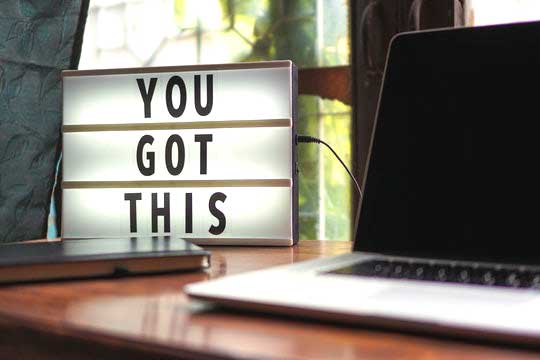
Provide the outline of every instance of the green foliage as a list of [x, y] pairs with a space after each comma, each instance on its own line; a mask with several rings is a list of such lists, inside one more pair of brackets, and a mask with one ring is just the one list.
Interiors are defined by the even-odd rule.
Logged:
[[[348, 1], [328, 0], [322, 1], [322, 8], [317, 8], [318, 0], [216, 0], [222, 15], [222, 25], [220, 31], [224, 34], [234, 34], [249, 44], [249, 51], [239, 49], [231, 55], [230, 62], [290, 59], [300, 68], [305, 67], [327, 66], [347, 64], [349, 59], [348, 24]], [[300, 223], [300, 239], [313, 239], [324, 238], [349, 240], [351, 236], [351, 183], [347, 174], [327, 150], [314, 144], [305, 144], [298, 148], [300, 171], [299, 181]], [[298, 133], [323, 137], [342, 157], [346, 163], [350, 164], [351, 156], [351, 124], [350, 107], [336, 101], [328, 101], [312, 96], [300, 96], [298, 100]], [[193, 27], [197, 20], [189, 17], [193, 5], [198, 2], [198, 7], [212, 0], [176, 0], [175, 9], [177, 22], [182, 29]], [[230, 37], [222, 36], [223, 41], [229, 41]], [[322, 22], [317, 20], [317, 16], [323, 16]], [[319, 223], [319, 218], [324, 218], [324, 224]], [[324, 181], [324, 186], [320, 187], [320, 181]], [[324, 216], [320, 216], [322, 210]]]

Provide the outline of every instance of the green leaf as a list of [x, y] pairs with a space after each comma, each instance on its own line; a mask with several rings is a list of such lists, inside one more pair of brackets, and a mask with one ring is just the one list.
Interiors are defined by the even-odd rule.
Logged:
[[255, 36], [257, 38], [261, 37], [266, 34], [266, 33], [269, 29], [271, 25], [270, 18], [263, 16], [256, 18], [254, 29], [253, 32]]

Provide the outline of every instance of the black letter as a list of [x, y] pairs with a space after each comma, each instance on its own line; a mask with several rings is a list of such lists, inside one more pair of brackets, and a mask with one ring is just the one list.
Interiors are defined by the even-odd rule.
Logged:
[[[176, 117], [174, 118], [180, 117], [183, 113], [185, 109], [186, 105], [186, 87], [184, 82], [180, 76], [174, 76], [170, 78], [167, 84], [166, 93], [166, 102], [167, 108], [171, 116]], [[175, 85], [179, 86], [180, 94], [180, 103], [178, 108], [174, 108], [172, 101], [172, 90]]]
[[226, 194], [219, 192], [215, 192], [211, 197], [209, 203], [209, 209], [212, 215], [217, 218], [219, 222], [217, 226], [211, 225], [209, 229], [209, 232], [214, 235], [218, 235], [222, 233], [225, 229], [226, 225], [226, 220], [225, 216], [216, 206], [216, 202], [219, 201], [224, 202], [226, 198]]
[[141, 79], [136, 79], [138, 84], [142, 99], [144, 103], [144, 110], [145, 118], [150, 118], [151, 116], [151, 101], [153, 96], [157, 81], [157, 78], [152, 78], [150, 79], [150, 83], [148, 91], [146, 91], [144, 80], [145, 79], [139, 78]]
[[154, 174], [155, 168], [155, 156], [154, 152], [147, 152], [147, 158], [149, 161], [149, 166], [147, 167], [144, 166], [142, 157], [143, 149], [145, 144], [153, 144], [154, 138], [150, 135], [144, 135], [140, 140], [137, 147], [137, 162], [138, 168], [142, 175], [147, 176]]
[[158, 232], [158, 228], [157, 224], [158, 220], [158, 216], [164, 216], [164, 232], [170, 232], [170, 200], [169, 193], [165, 192], [164, 195], [164, 205], [161, 209], [157, 207], [157, 193], [152, 193], [152, 232], [154, 233]]
[[185, 229], [186, 233], [192, 233], [193, 231], [193, 220], [192, 199], [192, 193], [186, 193], [186, 198], [185, 196], [186, 201], [185, 220], [186, 221], [185, 225]]
[[[180, 174], [183, 169], [185, 158], [185, 151], [184, 144], [182, 139], [179, 135], [173, 134], [168, 138], [166, 145], [166, 150], [165, 154], [166, 158], [166, 165], [168, 172], [172, 175], [176, 175]], [[175, 142], [177, 144], [178, 154], [178, 160], [176, 168], [172, 165], [172, 147]]]
[[212, 142], [213, 138], [212, 134], [202, 134], [198, 135], [195, 135], [195, 142], [200, 142], [200, 174], [207, 174], [207, 142]]
[[130, 232], [135, 233], [137, 232], [137, 216], [136, 205], [136, 201], [141, 200], [142, 194], [140, 193], [125, 193], [125, 199], [126, 201], [130, 201]]
[[211, 112], [213, 104], [213, 75], [208, 73], [207, 78], [207, 84], [206, 88], [207, 92], [207, 102], [205, 107], [202, 107], [201, 102], [201, 79], [200, 75], [195, 75], [195, 105], [197, 113], [202, 116], [206, 116]]

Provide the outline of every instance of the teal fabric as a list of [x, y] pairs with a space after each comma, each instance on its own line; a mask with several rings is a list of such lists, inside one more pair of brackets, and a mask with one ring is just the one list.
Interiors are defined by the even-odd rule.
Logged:
[[60, 73], [62, 69], [72, 69], [77, 67], [88, 5], [88, 0], [14, 0], [0, 2], [0, 243], [11, 242], [46, 237], [47, 220], [56, 166], [60, 150], [61, 106], [61, 90]]

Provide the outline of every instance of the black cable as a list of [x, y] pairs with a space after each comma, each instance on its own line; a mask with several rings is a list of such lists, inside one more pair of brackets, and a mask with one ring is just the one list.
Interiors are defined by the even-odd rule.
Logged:
[[345, 169], [353, 181], [361, 197], [363, 196], [363, 193], [359, 184], [356, 179], [345, 164], [338, 155], [332, 148], [331, 146], [324, 141], [315, 137], [302, 135], [297, 135], [296, 139], [296, 143], [313, 143], [322, 144], [326, 146], [335, 156], [341, 164]]

